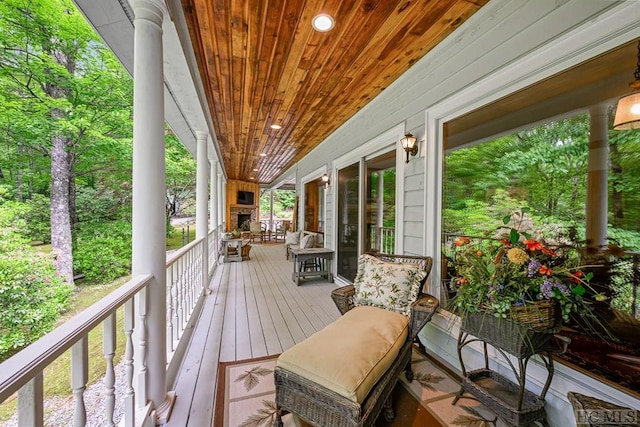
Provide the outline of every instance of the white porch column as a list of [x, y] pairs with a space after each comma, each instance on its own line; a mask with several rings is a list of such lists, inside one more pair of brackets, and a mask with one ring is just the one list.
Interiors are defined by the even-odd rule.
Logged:
[[217, 264], [218, 254], [218, 243], [220, 231], [218, 228], [218, 190], [217, 161], [211, 161], [210, 164], [210, 229], [215, 230], [214, 237], [214, 259]]
[[221, 216], [224, 223], [225, 221], [225, 230], [222, 231], [227, 231], [228, 228], [229, 230], [228, 219], [226, 213], [226, 205], [227, 207], [226, 199], [227, 201], [226, 192], [226, 181], [222, 180], [220, 184], [221, 184], [221, 193], [220, 191], [222, 203]]
[[[220, 226], [224, 220], [222, 211], [225, 206], [222, 192], [222, 177], [220, 171], [220, 165], [217, 165], [217, 184], [216, 191], [218, 204], [217, 217], [218, 218], [217, 225]], [[226, 231], [226, 230], [220, 228], [219, 233]]]
[[607, 106], [601, 105], [591, 108], [590, 113], [590, 135], [588, 157], [587, 193], [586, 214], [586, 243], [588, 248], [598, 252], [606, 247], [607, 241], [608, 185], [608, 163], [609, 159], [608, 136], [608, 113]]
[[269, 230], [274, 233], [275, 229], [273, 222], [273, 216], [274, 196], [274, 191], [272, 188], [270, 191], [270, 212], [269, 219], [270, 217], [269, 224]]
[[165, 12], [163, 0], [135, 0], [132, 4], [135, 15], [134, 58], [133, 150], [132, 265], [132, 275], [151, 274], [153, 278], [147, 289], [139, 294], [136, 323], [137, 349], [134, 356], [136, 361], [136, 400], [139, 407], [149, 403], [160, 411], [167, 407], [166, 370], [166, 293], [165, 288], [166, 276], [165, 170], [162, 25]]
[[208, 255], [208, 232], [207, 228], [208, 218], [208, 176], [209, 168], [207, 154], [207, 149], [208, 133], [196, 131], [197, 145], [197, 151], [196, 155], [197, 159], [196, 182], [196, 239], [203, 238], [204, 240], [202, 250], [202, 267], [201, 276], [203, 289], [208, 288], [208, 274], [209, 270]]

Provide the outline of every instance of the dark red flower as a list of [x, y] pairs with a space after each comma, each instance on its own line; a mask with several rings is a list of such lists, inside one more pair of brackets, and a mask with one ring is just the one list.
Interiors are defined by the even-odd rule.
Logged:
[[573, 273], [569, 279], [571, 282], [576, 283], [580, 283], [581, 281], [581, 279], [579, 279], [585, 275], [580, 271], [578, 270]]

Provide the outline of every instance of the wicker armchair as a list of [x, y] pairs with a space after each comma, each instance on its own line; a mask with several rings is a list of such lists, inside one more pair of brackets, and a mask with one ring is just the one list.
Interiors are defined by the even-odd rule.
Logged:
[[[274, 372], [276, 388], [276, 399], [277, 411], [274, 426], [279, 427], [283, 425], [281, 417], [285, 412], [293, 412], [313, 426], [351, 427], [373, 427], [381, 412], [387, 421], [391, 421], [395, 416], [391, 403], [391, 395], [400, 375], [404, 369], [408, 381], [412, 381], [411, 362], [412, 344], [420, 330], [431, 319], [439, 304], [438, 300], [422, 291], [432, 265], [432, 259], [428, 257], [378, 254], [369, 254], [387, 262], [414, 263], [427, 273], [420, 284], [420, 291], [410, 310], [409, 333], [406, 339], [402, 344], [398, 354], [389, 367], [377, 380], [363, 400], [354, 401], [309, 379], [307, 375], [298, 373], [287, 367], [277, 365]], [[383, 318], [392, 321], [389, 316], [399, 316], [398, 313], [374, 307], [360, 307], [317, 333], [322, 334], [334, 325], [332, 332], [338, 331], [343, 334], [353, 316], [358, 319], [352, 326], [367, 324], [362, 322], [361, 313], [365, 312], [368, 322], [374, 319], [367, 310], [379, 310], [386, 313]], [[353, 307], [354, 287], [350, 285], [332, 291], [332, 298], [343, 315]], [[303, 357], [298, 357], [296, 362], [307, 360]], [[345, 353], [344, 358], [348, 361], [349, 355]], [[403, 323], [406, 329], [406, 318]], [[312, 335], [308, 340], [314, 340]], [[303, 345], [306, 341], [296, 346]]]
[[[431, 257], [388, 254], [374, 253], [370, 254], [386, 262], [410, 263], [418, 264], [427, 274], [421, 284], [417, 299], [413, 304], [410, 322], [410, 337], [419, 347], [421, 351], [425, 351], [424, 347], [417, 337], [417, 335], [420, 331], [431, 319], [435, 313], [439, 305], [438, 299], [429, 294], [424, 293], [424, 286], [431, 270], [433, 261]], [[341, 313], [344, 314], [354, 307], [354, 303], [353, 298], [355, 294], [355, 289], [353, 285], [348, 285], [339, 288], [332, 291], [331, 297]], [[413, 375], [409, 372], [406, 372], [408, 376]]]

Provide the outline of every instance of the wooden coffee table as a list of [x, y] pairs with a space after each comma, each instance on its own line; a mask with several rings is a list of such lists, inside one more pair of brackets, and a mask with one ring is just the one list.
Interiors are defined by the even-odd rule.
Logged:
[[299, 287], [301, 279], [315, 276], [326, 277], [329, 282], [333, 282], [333, 277], [331, 271], [331, 267], [334, 251], [326, 248], [308, 248], [306, 249], [290, 249], [293, 256], [294, 270], [292, 275], [292, 279]]

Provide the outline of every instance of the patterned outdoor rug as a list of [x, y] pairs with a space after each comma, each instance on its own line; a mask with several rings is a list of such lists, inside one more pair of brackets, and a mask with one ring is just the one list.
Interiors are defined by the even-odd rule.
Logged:
[[[386, 423], [381, 416], [377, 423], [376, 427], [471, 426], [476, 427], [494, 425], [495, 417], [474, 400], [463, 397], [455, 407], [450, 403], [459, 389], [459, 382], [431, 360], [418, 352], [414, 351], [412, 363], [415, 376], [413, 383], [407, 384], [403, 374], [395, 389], [393, 399], [396, 417], [392, 423]], [[214, 427], [267, 427], [272, 425], [275, 414], [273, 372], [277, 356], [272, 356], [263, 358], [241, 361], [220, 363], [214, 420]], [[308, 425], [289, 414], [282, 418], [286, 427]]]
[[[455, 406], [450, 404], [460, 387], [459, 379], [416, 349], [413, 353], [412, 363], [415, 380], [409, 385], [402, 374], [393, 394], [393, 406], [397, 415], [392, 423], [387, 423], [381, 416], [375, 427], [426, 427], [453, 426], [472, 427], [495, 426], [501, 427], [505, 425], [501, 420], [497, 420], [494, 414], [475, 400], [465, 395]], [[233, 362], [221, 362], [220, 366], [213, 427], [271, 427], [275, 414], [273, 372], [277, 356], [268, 356], [263, 358]], [[299, 426], [305, 427], [309, 425], [289, 415], [282, 417], [286, 427]]]

